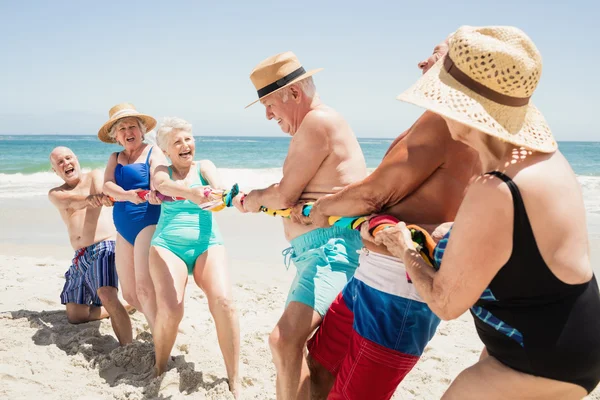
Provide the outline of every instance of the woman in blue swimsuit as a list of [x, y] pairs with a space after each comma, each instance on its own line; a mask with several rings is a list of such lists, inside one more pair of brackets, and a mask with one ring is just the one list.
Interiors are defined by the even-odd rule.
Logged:
[[478, 151], [483, 173], [468, 188], [447, 241], [441, 240], [438, 251], [445, 246], [444, 257], [437, 271], [425, 264], [412, 244], [410, 235], [403, 224], [377, 234], [374, 241], [385, 244], [391, 253], [403, 259], [415, 287], [434, 313], [444, 320], [456, 318], [468, 310], [472, 314], [477, 332], [485, 347], [478, 362], [460, 373], [445, 393], [443, 399], [554, 399], [558, 400], [581, 399], [593, 391], [600, 381], [600, 292], [591, 266], [585, 207], [580, 185], [568, 162], [557, 148], [556, 142], [542, 114], [529, 102], [542, 72], [542, 59], [531, 39], [515, 27], [462, 27], [450, 38], [448, 54], [434, 65], [415, 85], [398, 97], [439, 114], [446, 120], [452, 138], [466, 144]]
[[163, 202], [159, 221], [151, 244], [150, 255], [150, 271], [156, 293], [157, 311], [155, 328], [153, 333], [156, 359], [155, 372], [158, 376], [165, 372], [171, 351], [176, 339], [179, 324], [184, 315], [184, 299], [186, 285], [190, 274], [196, 283], [206, 294], [210, 311], [215, 321], [218, 340], [224, 359], [229, 381], [230, 390], [236, 395], [239, 387], [238, 365], [239, 361], [239, 326], [237, 314], [232, 301], [232, 290], [228, 272], [223, 241], [213, 212], [201, 209], [199, 205], [208, 201], [203, 192], [206, 187], [221, 188], [216, 168], [209, 160], [194, 161], [195, 145], [191, 124], [179, 118], [166, 118], [157, 132], [157, 143], [168, 156], [172, 163], [171, 167], [163, 166], [158, 167], [153, 177], [153, 182], [160, 194], [187, 199], [170, 202]]
[[124, 147], [123, 151], [111, 154], [105, 170], [105, 181], [103, 192], [114, 199], [113, 220], [118, 233], [116, 243], [116, 265], [123, 292], [124, 299], [144, 314], [152, 331], [156, 312], [156, 301], [152, 281], [149, 274], [148, 257], [150, 244], [160, 213], [160, 203], [152, 191], [147, 201], [138, 197], [138, 191], [151, 189], [151, 177], [156, 166], [168, 163], [161, 151], [154, 151], [153, 147], [143, 142], [145, 133], [156, 126], [155, 119], [136, 111], [132, 104], [122, 103], [109, 110], [109, 119], [98, 132], [99, 140], [108, 143], [117, 143]]

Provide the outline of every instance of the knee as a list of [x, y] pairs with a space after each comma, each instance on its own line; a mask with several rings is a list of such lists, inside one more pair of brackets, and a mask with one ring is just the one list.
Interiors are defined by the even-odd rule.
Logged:
[[304, 342], [295, 336], [293, 330], [283, 328], [278, 325], [271, 333], [269, 337], [269, 344], [272, 354], [279, 357], [283, 357], [295, 353], [302, 353]]
[[168, 302], [164, 303], [158, 302], [157, 314], [161, 314], [168, 322], [166, 323], [173, 324], [178, 324], [182, 320], [184, 313], [184, 306], [183, 302]]
[[220, 313], [224, 313], [228, 315], [234, 315], [236, 312], [235, 307], [231, 298], [222, 295], [218, 295], [209, 301], [209, 309], [211, 314]]
[[154, 291], [151, 283], [149, 282], [147, 283], [138, 283], [136, 286], [136, 295], [139, 303], [145, 302], [151, 299], [152, 298], [152, 294]]
[[118, 301], [117, 290], [116, 288], [109, 286], [103, 286], [105, 287], [101, 287], [97, 290], [97, 294], [101, 301], [104, 306], [109, 305], [115, 303], [115, 301]]

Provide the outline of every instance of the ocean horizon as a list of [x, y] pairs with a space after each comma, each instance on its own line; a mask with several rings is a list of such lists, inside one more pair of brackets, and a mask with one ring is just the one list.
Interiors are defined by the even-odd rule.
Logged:
[[[52, 171], [48, 156], [52, 149], [57, 146], [66, 146], [72, 149], [77, 156], [83, 169], [88, 170], [104, 167], [111, 153], [123, 150], [119, 145], [100, 142], [96, 135], [40, 135], [0, 135], [0, 198], [17, 198], [25, 196], [45, 196], [50, 188], [61, 183], [60, 179]], [[196, 136], [196, 159], [210, 159], [217, 167], [226, 186], [237, 182], [244, 191], [267, 186], [280, 180], [282, 175], [281, 167], [286, 155], [291, 137], [287, 136]], [[558, 141], [559, 148], [571, 165], [582, 187], [588, 213], [600, 215], [600, 142], [580, 141]], [[369, 138], [358, 138], [370, 172], [378, 166], [394, 138]], [[148, 136], [149, 143], [154, 140], [151, 132]]]

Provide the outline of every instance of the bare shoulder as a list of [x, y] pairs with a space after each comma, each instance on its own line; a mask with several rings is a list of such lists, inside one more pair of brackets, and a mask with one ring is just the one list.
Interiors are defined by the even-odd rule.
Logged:
[[317, 133], [324, 134], [335, 132], [337, 128], [343, 120], [340, 114], [328, 107], [319, 107], [309, 112], [305, 117], [302, 124], [303, 131], [309, 131]]
[[215, 165], [211, 160], [205, 159], [204, 160], [200, 160], [195, 162], [196, 165], [199, 166], [201, 172], [212, 171], [216, 170], [216, 166]]
[[445, 121], [441, 116], [430, 111], [426, 111], [422, 115], [413, 125], [410, 129], [408, 133], [410, 140], [427, 141], [434, 140], [438, 142], [441, 141], [451, 141], [453, 140], [451, 136], [447, 125]]
[[48, 195], [49, 200], [55, 205], [59, 206], [69, 199], [70, 195], [67, 185], [65, 184], [55, 187], [49, 190]]

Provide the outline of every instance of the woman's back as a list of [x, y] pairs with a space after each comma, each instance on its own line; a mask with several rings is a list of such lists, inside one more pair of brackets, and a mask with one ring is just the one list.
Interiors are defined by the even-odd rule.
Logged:
[[577, 284], [589, 281], [592, 276], [585, 211], [581, 188], [569, 164], [561, 153], [557, 152], [551, 155], [537, 153], [529, 156], [525, 159], [508, 167], [504, 173], [513, 179], [521, 195], [525, 208], [525, 212], [531, 226], [535, 242], [544, 261], [552, 273], [561, 281], [568, 284]]

